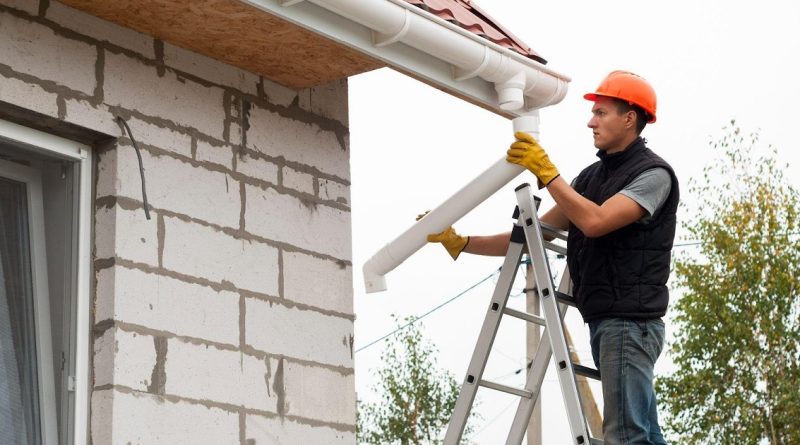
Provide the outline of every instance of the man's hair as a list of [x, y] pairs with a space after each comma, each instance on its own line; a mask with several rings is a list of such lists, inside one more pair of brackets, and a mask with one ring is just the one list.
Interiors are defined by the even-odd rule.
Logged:
[[636, 128], [637, 134], [641, 134], [641, 133], [650, 117], [647, 112], [646, 112], [639, 106], [620, 99], [614, 98], [614, 102], [616, 103], [617, 110], [619, 114], [624, 114], [629, 112], [634, 111], [636, 115]]

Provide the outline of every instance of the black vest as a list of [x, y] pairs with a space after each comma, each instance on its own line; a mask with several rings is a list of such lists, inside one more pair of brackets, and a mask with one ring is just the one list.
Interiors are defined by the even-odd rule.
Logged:
[[600, 237], [588, 238], [574, 225], [570, 223], [567, 256], [577, 306], [586, 322], [607, 318], [623, 318], [646, 319], [665, 316], [669, 298], [666, 282], [669, 276], [671, 253], [676, 227], [676, 215], [679, 199], [679, 185], [673, 169], [662, 159], [645, 146], [645, 141], [638, 137], [626, 150], [612, 154], [598, 152], [599, 161], [584, 169], [574, 182], [574, 189], [583, 196], [599, 205], [620, 191], [640, 174], [649, 169], [660, 167], [668, 171], [672, 180], [671, 191], [666, 201], [647, 224], [637, 222]]

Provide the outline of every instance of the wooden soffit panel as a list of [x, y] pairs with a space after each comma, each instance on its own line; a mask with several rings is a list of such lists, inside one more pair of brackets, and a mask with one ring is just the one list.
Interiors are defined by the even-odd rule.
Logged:
[[285, 86], [296, 89], [311, 87], [385, 66], [379, 61], [306, 30], [266, 12], [235, 0], [59, 0], [68, 5], [104, 19], [260, 75]]

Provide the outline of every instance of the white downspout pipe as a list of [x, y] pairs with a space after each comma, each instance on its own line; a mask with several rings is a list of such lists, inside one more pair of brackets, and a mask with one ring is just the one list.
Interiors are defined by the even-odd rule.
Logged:
[[[385, 275], [398, 266], [427, 243], [427, 235], [440, 232], [450, 226], [525, 170], [519, 165], [508, 163], [503, 157], [412, 226], [376, 253], [364, 264], [363, 269], [366, 291], [370, 293], [387, 290]], [[539, 138], [539, 123], [538, 110], [528, 115], [513, 119], [514, 131], [525, 131]]]

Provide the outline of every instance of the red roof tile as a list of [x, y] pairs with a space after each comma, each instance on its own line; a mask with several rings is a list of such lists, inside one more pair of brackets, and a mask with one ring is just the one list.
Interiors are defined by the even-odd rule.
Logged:
[[473, 2], [469, 0], [404, 0], [407, 2], [429, 12], [462, 28], [541, 63], [546, 64], [546, 61], [523, 42], [507, 30], [482, 10]]

